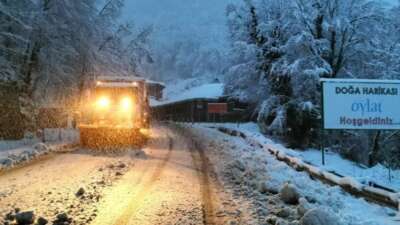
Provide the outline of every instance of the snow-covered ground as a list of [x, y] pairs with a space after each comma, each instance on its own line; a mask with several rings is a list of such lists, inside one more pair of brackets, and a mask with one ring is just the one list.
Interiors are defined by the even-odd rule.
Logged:
[[217, 82], [213, 82], [207, 79], [199, 79], [191, 78], [193, 79], [180, 80], [172, 84], [168, 82], [164, 91], [164, 96], [161, 101], [157, 101], [153, 99], [151, 101], [151, 105], [154, 106], [176, 102], [184, 100], [199, 98], [217, 98], [223, 96], [223, 92], [224, 84]]
[[[336, 215], [339, 223], [345, 225], [394, 225], [399, 223], [395, 210], [370, 203], [361, 198], [359, 199], [345, 192], [339, 186], [330, 186], [313, 179], [305, 172], [299, 172], [289, 166], [285, 163], [277, 160], [269, 152], [262, 148], [255, 146], [251, 146], [243, 139], [223, 134], [213, 129], [209, 129], [202, 125], [195, 125], [196, 134], [204, 139], [203, 144], [216, 155], [221, 164], [226, 162], [228, 165], [223, 165], [229, 170], [231, 164], [237, 164], [246, 169], [244, 173], [231, 172], [240, 176], [237, 180], [244, 180], [242, 185], [249, 184], [259, 188], [261, 182], [269, 189], [274, 189], [279, 190], [284, 184], [288, 182], [294, 185], [298, 191], [312, 206], [312, 208], [318, 208]], [[250, 132], [256, 132], [254, 124], [246, 124], [238, 128]], [[265, 138], [265, 143], [274, 143]], [[232, 124], [226, 126], [236, 126]], [[213, 140], [211, 142], [206, 140]]]
[[354, 178], [361, 183], [366, 184], [372, 182], [392, 189], [400, 193], [400, 170], [391, 171], [391, 180], [388, 175], [389, 173], [389, 169], [381, 165], [370, 168], [363, 167], [349, 160], [342, 158], [339, 154], [328, 151], [325, 156], [326, 164], [322, 166], [321, 151], [314, 149], [307, 149], [306, 151], [289, 149], [267, 137], [260, 133], [258, 126], [254, 123], [249, 123], [245, 124], [240, 124], [240, 127], [236, 124], [229, 124], [217, 125], [220, 126], [240, 130], [245, 132], [263, 144], [268, 145], [290, 156], [298, 158], [305, 162], [318, 167], [326, 171], [332, 171], [343, 176]]

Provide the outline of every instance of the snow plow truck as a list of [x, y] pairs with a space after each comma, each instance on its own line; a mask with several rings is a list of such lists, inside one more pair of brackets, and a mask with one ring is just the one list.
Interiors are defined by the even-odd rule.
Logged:
[[79, 127], [81, 146], [86, 148], [95, 149], [114, 149], [136, 147], [142, 147], [146, 142], [149, 134], [150, 118], [149, 111], [150, 111], [148, 95], [146, 88], [146, 80], [135, 77], [98, 77], [95, 82], [91, 86], [82, 100], [81, 105]]

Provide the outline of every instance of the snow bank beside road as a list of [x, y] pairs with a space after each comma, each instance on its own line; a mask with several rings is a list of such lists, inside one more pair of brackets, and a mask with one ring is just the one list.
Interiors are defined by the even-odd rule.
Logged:
[[0, 141], [0, 171], [10, 169], [14, 167], [22, 164], [27, 163], [44, 155], [46, 155], [52, 152], [64, 151], [76, 145], [79, 141], [79, 135], [77, 131], [72, 129], [45, 129], [44, 135], [45, 143], [40, 142], [38, 139], [27, 139], [12, 141]]
[[333, 152], [327, 151], [325, 157], [326, 161], [326, 165], [322, 165], [320, 150], [312, 149], [308, 149], [304, 151], [289, 149], [264, 136], [259, 130], [257, 124], [253, 123], [247, 123], [245, 124], [240, 124], [239, 127], [235, 124], [219, 124], [219, 126], [242, 131], [247, 135], [262, 144], [278, 150], [288, 155], [299, 159], [324, 171], [330, 171], [345, 177], [351, 177], [363, 184], [373, 183], [390, 188], [397, 192], [400, 192], [400, 170], [391, 170], [391, 179], [389, 179], [388, 173], [388, 168], [380, 165], [370, 168], [364, 167], [343, 158], [338, 154]]
[[76, 145], [72, 144], [59, 143], [57, 144], [50, 144], [38, 143], [32, 146], [27, 146], [19, 148], [6, 150], [0, 152], [0, 171], [10, 169], [17, 166], [27, 163], [49, 153], [54, 152], [64, 151], [74, 147]]
[[[339, 186], [329, 186], [310, 178], [307, 172], [300, 172], [290, 167], [285, 163], [277, 160], [270, 153], [259, 146], [249, 143], [240, 138], [225, 135], [215, 130], [202, 127], [202, 125], [196, 125], [196, 135], [200, 136], [209, 150], [219, 158], [225, 158], [217, 160], [221, 163], [239, 161], [245, 169], [244, 175], [240, 177], [246, 183], [253, 184], [254, 189], [260, 186], [260, 183], [264, 184], [268, 189], [274, 189], [279, 190], [282, 186], [288, 182], [294, 185], [300, 194], [311, 204], [313, 208], [320, 208], [339, 217], [342, 225], [394, 225], [400, 222], [395, 220], [396, 211], [388, 208], [369, 203], [362, 199], [358, 199], [346, 193]], [[238, 173], [238, 177], [242, 173]]]
[[361, 196], [368, 200], [370, 200], [378, 203], [396, 208], [400, 205], [400, 197], [399, 193], [394, 193], [382, 188], [378, 187], [371, 186], [365, 185], [359, 182], [351, 177], [344, 177], [337, 174], [333, 172], [323, 170], [319, 168], [304, 162], [300, 159], [288, 155], [281, 151], [274, 148], [264, 146], [245, 134], [231, 129], [221, 127], [217, 129], [224, 133], [228, 134], [232, 136], [238, 136], [243, 137], [244, 140], [249, 143], [253, 146], [258, 146], [269, 152], [273, 155], [280, 161], [284, 162], [293, 168], [297, 171], [305, 171], [311, 176], [326, 183], [339, 186], [345, 190], [353, 195], [357, 196]]
[[3, 151], [11, 149], [20, 148], [20, 147], [32, 145], [38, 142], [38, 140], [36, 139], [24, 139], [20, 140], [1, 140], [0, 143], [0, 152]]

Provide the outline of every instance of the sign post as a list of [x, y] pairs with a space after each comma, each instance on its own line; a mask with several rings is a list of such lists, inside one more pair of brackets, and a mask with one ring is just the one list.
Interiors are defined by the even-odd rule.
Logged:
[[321, 119], [321, 129], [320, 136], [321, 134], [320, 141], [320, 146], [322, 157], [322, 164], [324, 167], [325, 163], [325, 144], [324, 146], [325, 141], [325, 137], [324, 120], [324, 86], [322, 82], [321, 89], [321, 104], [322, 108]]
[[[322, 129], [325, 130], [400, 130], [400, 81], [390, 80], [374, 80], [352, 79], [321, 79], [322, 87]], [[321, 143], [322, 156], [323, 164], [325, 164], [324, 146]], [[320, 134], [324, 135], [323, 130]]]

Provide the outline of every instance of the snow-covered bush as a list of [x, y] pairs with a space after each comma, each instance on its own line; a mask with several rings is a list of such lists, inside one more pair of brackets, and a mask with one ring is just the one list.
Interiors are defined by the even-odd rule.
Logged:
[[281, 96], [270, 96], [267, 100], [263, 102], [258, 116], [258, 120], [261, 131], [273, 135], [284, 135], [286, 130], [287, 125], [286, 108], [284, 107], [288, 100], [288, 99]]
[[317, 140], [318, 136], [320, 118], [319, 111], [311, 102], [301, 102], [291, 101], [287, 106], [286, 114], [287, 118], [287, 123], [288, 131], [286, 135], [288, 137], [289, 147], [298, 147], [303, 148], [308, 147], [313, 145], [311, 144], [320, 144]]
[[[267, 73], [269, 84], [270, 96], [263, 104], [263, 110], [259, 112], [258, 122], [265, 132], [275, 134], [280, 134], [288, 138], [288, 141], [292, 147], [308, 147], [312, 142], [312, 138], [316, 138], [315, 133], [318, 127], [319, 110], [318, 105], [320, 100], [319, 87], [319, 79], [330, 74], [330, 67], [321, 57], [318, 53], [319, 51], [312, 36], [303, 32], [293, 36], [280, 49], [285, 53], [273, 62], [270, 69]], [[271, 117], [273, 122], [266, 130], [264, 125], [270, 123]], [[270, 99], [280, 99], [280, 101], [273, 101], [273, 105]], [[279, 126], [275, 126], [278, 122]]]
[[292, 100], [288, 102], [283, 99], [276, 96], [272, 96], [263, 103], [258, 117], [258, 121], [261, 131], [268, 134], [286, 137], [288, 142], [291, 147], [298, 147], [302, 148], [311, 146], [313, 144], [318, 144], [316, 141], [318, 137], [319, 117], [320, 117], [319, 112], [311, 102], [299, 102]]

